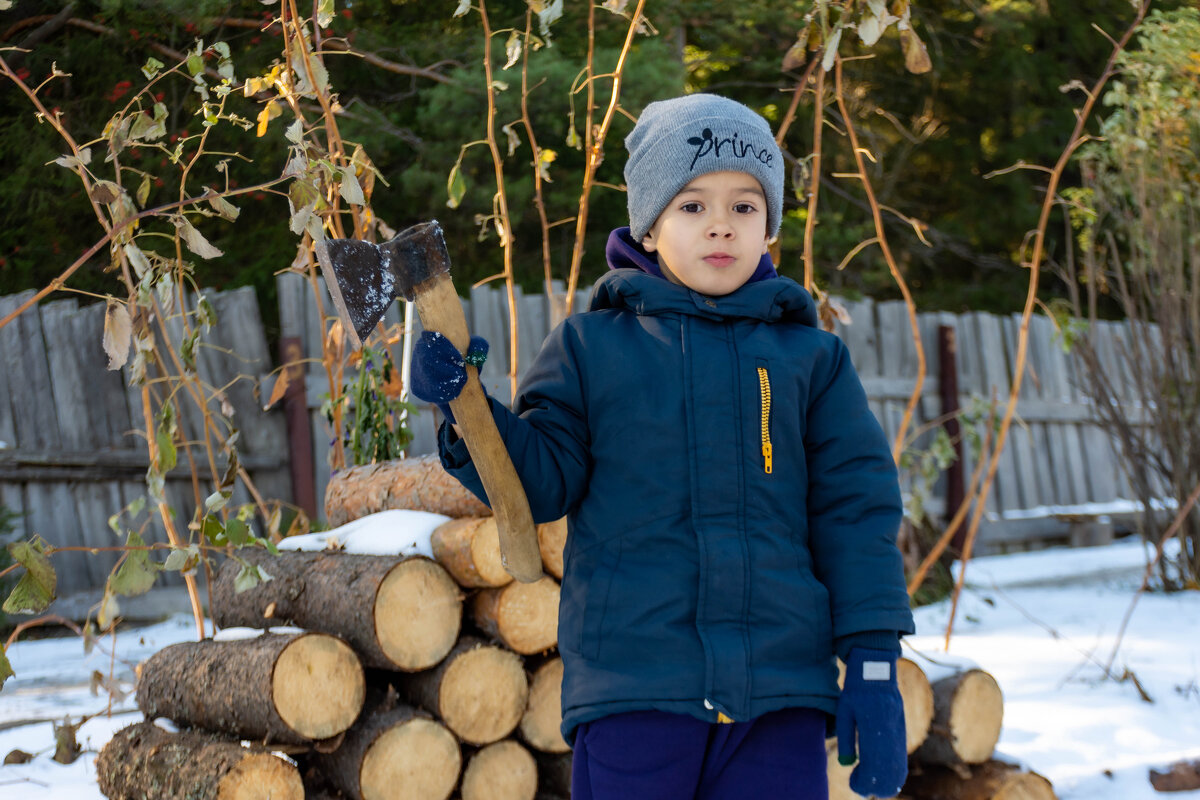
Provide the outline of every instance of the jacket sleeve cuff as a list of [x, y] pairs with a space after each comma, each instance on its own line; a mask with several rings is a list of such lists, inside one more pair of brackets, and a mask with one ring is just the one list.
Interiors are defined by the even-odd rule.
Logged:
[[879, 650], [899, 654], [900, 650], [898, 631], [863, 631], [838, 638], [835, 645], [838, 657], [844, 662], [848, 662], [851, 649], [856, 648]]
[[465, 442], [454, 430], [453, 426], [444, 420], [438, 431], [438, 447], [440, 459], [443, 466], [448, 471], [464, 467], [472, 461]]

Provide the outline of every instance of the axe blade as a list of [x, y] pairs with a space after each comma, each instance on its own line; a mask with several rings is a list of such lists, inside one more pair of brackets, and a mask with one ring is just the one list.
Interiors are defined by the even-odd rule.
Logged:
[[395, 297], [395, 278], [390, 267], [390, 254], [380, 246], [366, 241], [349, 239], [332, 239], [316, 244], [315, 250], [325, 278], [327, 288], [343, 322], [348, 324], [348, 333], [355, 348], [359, 348], [382, 318]]
[[436, 221], [418, 224], [406, 229], [382, 245], [355, 239], [329, 239], [317, 244], [315, 248], [330, 294], [342, 320], [348, 324], [354, 346], [358, 348], [380, 321], [395, 298], [401, 296], [411, 300], [418, 285], [442, 273], [449, 271], [450, 261], [440, 226]]

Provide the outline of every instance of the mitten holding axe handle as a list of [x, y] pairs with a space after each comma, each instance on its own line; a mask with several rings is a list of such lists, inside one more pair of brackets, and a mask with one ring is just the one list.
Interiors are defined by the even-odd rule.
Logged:
[[[508, 573], [521, 582], [532, 583], [543, 576], [541, 556], [534, 524], [525, 491], [497, 428], [475, 367], [467, 364], [467, 381], [458, 397], [450, 401], [450, 406], [479, 475], [497, 521], [502, 564]], [[424, 329], [441, 333], [461, 352], [466, 352], [470, 337], [462, 307], [447, 271], [430, 278], [415, 289], [413, 298]]]

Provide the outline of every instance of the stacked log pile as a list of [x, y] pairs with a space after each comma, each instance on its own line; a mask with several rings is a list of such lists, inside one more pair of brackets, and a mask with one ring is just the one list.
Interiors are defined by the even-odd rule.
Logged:
[[[999, 685], [990, 674], [976, 666], [960, 662], [952, 664], [902, 658], [897, 662], [897, 680], [904, 703], [909, 776], [898, 800], [1057, 800], [1051, 784], [1041, 775], [995, 758], [995, 748], [1001, 733], [1004, 703]], [[830, 800], [855, 800], [862, 797], [848, 788], [852, 768], [838, 763], [836, 740], [827, 740]]]
[[[412, 509], [452, 517], [434, 531], [430, 543], [433, 557], [365, 556], [336, 552], [238, 553], [243, 563], [264, 569], [272, 578], [240, 593], [235, 586], [244, 564], [230, 559], [213, 582], [213, 619], [223, 629], [296, 625], [299, 630], [240, 639], [174, 645], [153, 656], [141, 668], [137, 701], [149, 721], [163, 716], [184, 729], [173, 733], [148, 721], [115, 735], [97, 762], [101, 789], [112, 800], [148, 797], [197, 800], [316, 797], [325, 800], [561, 800], [570, 796], [571, 751], [560, 735], [562, 663], [555, 650], [565, 521], [538, 527], [545, 577], [532, 584], [514, 582], [501, 566], [496, 525], [485, 509], [427, 456], [348, 470], [332, 480], [327, 496], [327, 515], [341, 524], [387, 509]], [[994, 758], [1004, 711], [1000, 689], [989, 673], [971, 666], [948, 667], [901, 658], [896, 675], [904, 701], [910, 777], [900, 797], [909, 800], [1055, 800], [1053, 788], [1043, 777]], [[831, 800], [858, 799], [848, 786], [852, 768], [838, 765], [835, 742], [827, 743]]]
[[[488, 509], [447, 476], [435, 459], [424, 457], [347, 470], [329, 484], [327, 517], [341, 524], [384, 510], [402, 508], [451, 516], [431, 537], [434, 558], [347, 554], [340, 551], [241, 551], [218, 570], [212, 583], [212, 617], [222, 633], [218, 639], [169, 646], [141, 665], [137, 701], [147, 720], [115, 735], [97, 763], [102, 791], [112, 800], [147, 797], [196, 800], [321, 797], [330, 800], [552, 800], [569, 794], [570, 752], [560, 733], [562, 664], [555, 651], [565, 521], [538, 527], [547, 576], [532, 584], [515, 583], [501, 567], [497, 529]], [[271, 579], [239, 592], [237, 583], [246, 566], [261, 568]]]

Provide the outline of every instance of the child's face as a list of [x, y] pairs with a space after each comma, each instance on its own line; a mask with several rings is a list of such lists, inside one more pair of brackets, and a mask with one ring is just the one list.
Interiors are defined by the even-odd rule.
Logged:
[[690, 182], [671, 200], [641, 242], [645, 250], [657, 253], [662, 272], [672, 282], [709, 296], [723, 296], [741, 287], [754, 273], [768, 243], [766, 199], [758, 179], [746, 173], [734, 171], [722, 171], [705, 174]]

